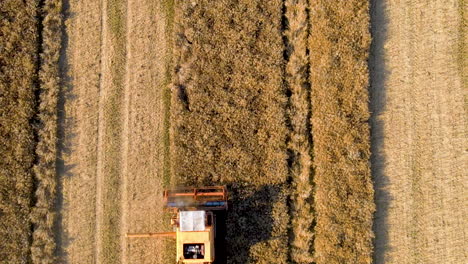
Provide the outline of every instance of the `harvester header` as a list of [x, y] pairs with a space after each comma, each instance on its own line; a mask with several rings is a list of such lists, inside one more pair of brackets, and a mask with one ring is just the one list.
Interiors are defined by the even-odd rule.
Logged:
[[179, 210], [209, 210], [213, 211], [218, 210], [228, 210], [228, 198], [227, 191], [225, 186], [210, 186], [208, 187], [182, 187], [174, 189], [169, 190], [165, 190], [163, 194], [164, 198], [164, 202], [165, 208]]

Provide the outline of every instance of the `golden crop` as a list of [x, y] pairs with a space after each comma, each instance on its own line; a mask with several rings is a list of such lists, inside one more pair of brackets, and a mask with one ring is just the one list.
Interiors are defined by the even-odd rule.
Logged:
[[55, 172], [57, 132], [57, 101], [59, 90], [59, 74], [58, 65], [61, 42], [61, 0], [45, 1], [41, 10], [35, 1], [21, 1], [11, 0], [0, 3], [1, 18], [0, 23], [0, 46], [3, 50], [0, 54], [0, 63], [1, 67], [0, 82], [0, 147], [2, 158], [0, 162], [0, 246], [0, 263], [54, 263], [55, 240], [53, 231], [57, 176]]
[[311, 32], [309, 40], [312, 93], [312, 129], [314, 146], [313, 154], [315, 193], [315, 202], [316, 220], [314, 246], [316, 263], [372, 263], [372, 218], [375, 208], [373, 198], [373, 188], [369, 166], [370, 150], [368, 98], [368, 68], [367, 61], [370, 42], [368, 1], [359, 0], [345, 1], [334, 1], [320, 0], [311, 2], [310, 8]]
[[172, 100], [172, 128], [174, 140], [172, 170], [180, 185], [193, 185], [227, 184], [231, 192], [232, 206], [227, 216], [227, 263], [288, 263], [288, 227], [290, 219], [287, 204], [289, 193], [286, 142], [287, 127], [285, 121], [286, 96], [283, 81], [284, 64], [283, 53], [284, 48], [281, 29], [282, 1], [236, 1], [198, 1], [196, 5], [183, 0], [176, 8], [175, 54], [176, 70]]
[[33, 174], [32, 169], [35, 159], [34, 151], [36, 142], [33, 124], [36, 113], [37, 63], [37, 1], [8, 0], [0, 2], [0, 141], [0, 263], [28, 263], [30, 259], [29, 249], [31, 234], [31, 223], [29, 217], [33, 200]]
[[[168, 14], [168, 45], [173, 45], [173, 54], [167, 54], [166, 84], [172, 82], [171, 94], [164, 92], [163, 104], [170, 117], [164, 120], [164, 185], [228, 185], [231, 205], [226, 217], [226, 263], [371, 263], [372, 239], [373, 190], [369, 166], [368, 55], [370, 42], [368, 2], [360, 0], [332, 2], [324, 0], [220, 1], [201, 0], [197, 1], [164, 1]], [[60, 88], [60, 55], [62, 36], [62, 0], [46, 0], [40, 8], [35, 1], [6, 0], [0, 3], [0, 155], [0, 263], [54, 263], [56, 244], [54, 231], [57, 189], [57, 113]], [[113, 0], [106, 7], [108, 20], [104, 27], [111, 47], [109, 75], [103, 77], [114, 90], [101, 103], [107, 131], [102, 138], [107, 144], [103, 172], [107, 176], [102, 182], [106, 187], [99, 238], [103, 246], [100, 258], [110, 263], [120, 262], [120, 218], [122, 213], [119, 200], [120, 176], [121, 104], [124, 90], [127, 38], [125, 1]], [[173, 243], [166, 243], [165, 247], [173, 251]]]
[[56, 163], [57, 155], [57, 110], [60, 79], [59, 66], [59, 59], [62, 37], [62, 17], [61, 13], [62, 5], [62, 0], [49, 0], [44, 2], [44, 5], [41, 10], [42, 14], [42, 30], [41, 34], [42, 38], [42, 52], [40, 56], [39, 83], [39, 94], [37, 142], [35, 153], [36, 153], [36, 162], [34, 166], [35, 187], [34, 196], [35, 203], [32, 209], [30, 218], [33, 225], [31, 252], [33, 263], [55, 263], [54, 258], [54, 253], [56, 246], [54, 231], [55, 217], [55, 207], [57, 187]]

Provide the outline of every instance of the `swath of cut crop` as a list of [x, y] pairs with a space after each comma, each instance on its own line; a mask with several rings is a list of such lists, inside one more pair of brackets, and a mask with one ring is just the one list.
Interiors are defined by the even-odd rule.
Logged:
[[181, 1], [176, 5], [175, 32], [175, 55], [176, 68], [171, 107], [171, 122], [174, 141], [172, 149], [172, 172], [179, 185], [211, 185], [224, 184], [228, 186], [232, 206], [227, 214], [226, 263], [287, 263], [289, 255], [288, 248], [288, 236], [289, 218], [287, 202], [289, 195], [286, 136], [285, 111], [287, 101], [283, 84], [284, 61], [283, 54], [284, 48], [281, 29], [282, 1], [239, 1]]
[[367, 61], [370, 42], [368, 1], [361, 0], [343, 1], [332, 1], [320, 0], [311, 2], [310, 11], [311, 26], [310, 45], [310, 54], [312, 93], [312, 129], [314, 144], [313, 149], [315, 173], [314, 180], [316, 189], [314, 206], [316, 214], [316, 220], [314, 246], [314, 257], [317, 264], [326, 263], [372, 263], [372, 218], [374, 210], [373, 189], [369, 165], [370, 150], [368, 121], [369, 117], [368, 104], [368, 70]]
[[38, 50], [37, 1], [6, 0], [0, 2], [0, 125], [0, 263], [26, 263], [30, 262], [31, 223], [29, 217], [32, 202], [33, 182], [32, 168], [35, 156], [34, 152], [35, 144], [34, 129], [32, 124], [36, 109], [36, 101], [35, 92], [37, 88], [37, 56]]
[[288, 146], [291, 152], [291, 162], [290, 166], [292, 183], [291, 206], [291, 218], [292, 238], [290, 246], [291, 248], [291, 260], [295, 263], [313, 263], [312, 247], [313, 233], [312, 228], [314, 220], [313, 205], [313, 197], [311, 147], [312, 143], [310, 127], [310, 116], [311, 106], [309, 76], [308, 37], [309, 32], [308, 9], [308, 1], [304, 0], [289, 0], [285, 2], [287, 25], [285, 35], [287, 39], [286, 47], [288, 55], [288, 61], [286, 67], [286, 82], [291, 93], [289, 101], [288, 114], [290, 125], [291, 133]]

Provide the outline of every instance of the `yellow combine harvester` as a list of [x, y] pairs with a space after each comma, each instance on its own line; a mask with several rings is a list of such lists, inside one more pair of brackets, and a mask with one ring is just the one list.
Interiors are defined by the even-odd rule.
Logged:
[[129, 233], [126, 237], [163, 237], [168, 236], [176, 238], [176, 259], [177, 263], [192, 264], [212, 264], [215, 260], [216, 217], [215, 211], [224, 211], [228, 209], [228, 197], [226, 187], [222, 186], [199, 187], [187, 187], [164, 191], [164, 203], [165, 209], [172, 211], [171, 224], [174, 228], [175, 232], [153, 233]]

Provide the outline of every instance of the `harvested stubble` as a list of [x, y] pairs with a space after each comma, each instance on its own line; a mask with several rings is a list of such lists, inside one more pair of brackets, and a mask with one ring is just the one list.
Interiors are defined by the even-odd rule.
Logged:
[[123, 180], [123, 132], [124, 126], [122, 122], [124, 114], [125, 79], [126, 55], [127, 14], [126, 7], [126, 1], [120, 0], [109, 0], [104, 2], [104, 10], [103, 38], [102, 65], [100, 93], [100, 102], [98, 152], [98, 180], [97, 201], [98, 205], [97, 216], [96, 254], [98, 263], [122, 263], [122, 235], [120, 230], [122, 223], [122, 208], [121, 204]]
[[36, 100], [35, 96], [37, 75], [37, 1], [7, 0], [0, 3], [0, 139], [0, 263], [29, 263], [30, 257], [31, 225], [29, 217], [32, 200], [33, 181], [32, 168], [34, 161], [34, 150], [35, 144], [33, 122], [35, 114]]
[[171, 104], [172, 112], [171, 122], [173, 138], [172, 157], [172, 171], [178, 184], [185, 185], [202, 185], [225, 184], [229, 187], [232, 206], [227, 216], [226, 263], [288, 263], [288, 231], [289, 217], [287, 203], [289, 192], [286, 143], [287, 130], [284, 111], [287, 102], [282, 78], [284, 74], [283, 43], [281, 29], [282, 1], [260, 1], [242, 0], [237, 1], [200, 1], [196, 3], [181, 1], [176, 5], [175, 30], [175, 52], [176, 72]]
[[34, 165], [35, 187], [35, 204], [31, 212], [31, 219], [33, 226], [33, 236], [31, 248], [32, 259], [33, 263], [54, 263], [54, 253], [56, 245], [54, 233], [55, 214], [54, 210], [56, 195], [57, 176], [56, 176], [57, 110], [57, 104], [59, 88], [59, 75], [58, 64], [61, 45], [61, 28], [62, 24], [61, 11], [62, 4], [61, 0], [49, 0], [44, 2], [42, 9], [42, 54], [40, 54], [39, 87], [40, 99], [38, 113], [38, 131], [36, 151], [36, 164]]
[[468, 144], [467, 131], [468, 124], [466, 82], [467, 71], [462, 69], [467, 60], [466, 48], [467, 38], [463, 34], [467, 19], [463, 14], [468, 8], [464, 0], [440, 0], [427, 2], [423, 0], [399, 1], [374, 1], [372, 10], [374, 42], [371, 51], [371, 95], [373, 151], [372, 163], [376, 194], [377, 211], [375, 215], [374, 230], [376, 235], [374, 260], [375, 264], [416, 263], [434, 264], [439, 263], [468, 263], [467, 238], [468, 223], [467, 190], [468, 157], [466, 153]]
[[290, 167], [290, 174], [292, 181], [291, 208], [291, 220], [292, 238], [290, 243], [291, 251], [291, 259], [293, 263], [312, 263], [312, 248], [314, 215], [312, 205], [313, 204], [312, 165], [311, 155], [312, 137], [310, 129], [310, 113], [311, 105], [309, 75], [308, 40], [309, 29], [308, 10], [308, 0], [287, 0], [285, 3], [285, 14], [287, 21], [285, 35], [287, 40], [285, 44], [288, 52], [288, 58], [286, 66], [286, 81], [290, 92], [288, 112], [288, 118], [290, 125], [290, 138], [288, 143], [288, 147], [292, 155]]
[[[173, 180], [171, 176], [171, 154], [170, 150], [171, 146], [170, 123], [171, 103], [171, 88], [172, 83], [174, 62], [173, 59], [173, 49], [174, 36], [173, 32], [174, 28], [174, 9], [175, 5], [174, 0], [163, 0], [161, 3], [162, 8], [161, 13], [165, 15], [165, 34], [166, 44], [165, 67], [165, 72], [164, 87], [162, 87], [163, 93], [162, 97], [164, 116], [162, 138], [163, 152], [164, 159], [162, 176], [163, 174], [163, 184], [164, 188], [170, 188], [171, 183]], [[164, 251], [162, 259], [167, 263], [173, 262], [175, 257], [176, 249], [176, 244], [174, 240], [165, 240], [164, 245]], [[170, 225], [170, 214], [165, 214], [163, 217], [164, 229], [169, 231]]]
[[370, 152], [369, 147], [368, 104], [368, 69], [367, 62], [370, 43], [368, 1], [361, 0], [343, 1], [334, 1], [320, 0], [311, 2], [310, 15], [311, 20], [310, 53], [312, 93], [312, 128], [314, 143], [314, 161], [315, 171], [314, 180], [316, 187], [315, 201], [316, 221], [314, 246], [316, 263], [372, 263], [372, 216], [374, 211], [373, 190], [369, 165]]

